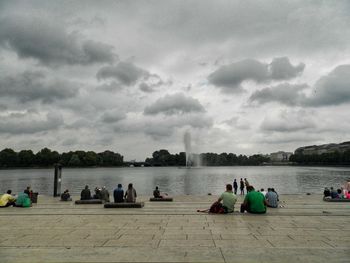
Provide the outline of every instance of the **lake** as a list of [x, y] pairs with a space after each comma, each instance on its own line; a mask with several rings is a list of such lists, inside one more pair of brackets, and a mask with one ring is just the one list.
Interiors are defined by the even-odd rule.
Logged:
[[[183, 194], [194, 195], [219, 194], [225, 190], [225, 184], [233, 182], [233, 179], [247, 178], [250, 183], [257, 189], [270, 187], [274, 187], [280, 194], [319, 193], [323, 192], [324, 186], [339, 188], [350, 176], [350, 167], [306, 167], [284, 166], [237, 166], [233, 167], [207, 167], [191, 169], [180, 169], [176, 167], [145, 167], [123, 168], [80, 168], [76, 169], [62, 168], [62, 193], [67, 187], [73, 195], [79, 195], [83, 187], [87, 184], [92, 190], [96, 186], [106, 186], [110, 192], [120, 183], [126, 188], [128, 183], [132, 182], [139, 195], [151, 195], [155, 186], [158, 185], [161, 191], [173, 195], [183, 195]], [[0, 193], [4, 192], [8, 189], [12, 189], [13, 193], [16, 194], [23, 191], [27, 185], [30, 185], [34, 191], [40, 194], [52, 195], [53, 191], [53, 187], [54, 169], [14, 169], [12, 170], [0, 170]]]

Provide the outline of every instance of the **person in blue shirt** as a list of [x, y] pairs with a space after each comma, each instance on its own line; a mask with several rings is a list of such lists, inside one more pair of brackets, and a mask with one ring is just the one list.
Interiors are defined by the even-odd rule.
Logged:
[[113, 194], [114, 198], [114, 202], [117, 203], [125, 202], [124, 201], [124, 191], [122, 187], [122, 184], [118, 184], [118, 187], [114, 190]]

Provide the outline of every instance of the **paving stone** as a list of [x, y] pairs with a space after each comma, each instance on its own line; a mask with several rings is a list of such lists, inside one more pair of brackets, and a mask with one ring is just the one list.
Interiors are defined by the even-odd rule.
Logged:
[[202, 247], [214, 247], [215, 245], [213, 241], [214, 240], [161, 240], [160, 244], [158, 245], [161, 247]]

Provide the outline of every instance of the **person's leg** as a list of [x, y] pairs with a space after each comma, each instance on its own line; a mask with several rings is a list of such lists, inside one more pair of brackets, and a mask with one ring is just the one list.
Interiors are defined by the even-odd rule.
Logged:
[[246, 206], [242, 203], [240, 208], [240, 212], [243, 213], [245, 212], [246, 208]]

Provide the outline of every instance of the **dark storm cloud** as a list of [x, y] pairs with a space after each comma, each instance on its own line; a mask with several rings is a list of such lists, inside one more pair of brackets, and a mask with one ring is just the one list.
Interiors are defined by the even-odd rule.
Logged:
[[134, 85], [138, 80], [142, 79], [146, 79], [151, 75], [145, 70], [140, 68], [129, 62], [121, 62], [114, 66], [107, 66], [100, 69], [97, 74], [97, 77], [99, 80], [104, 79], [115, 79], [121, 84], [128, 86]]
[[275, 58], [270, 64], [262, 63], [256, 60], [252, 59], [248, 59], [240, 61], [227, 65], [222, 66], [208, 76], [209, 83], [221, 88], [227, 92], [238, 92], [242, 91], [241, 83], [247, 80], [252, 80], [258, 83], [261, 83], [274, 80], [284, 80], [293, 78], [300, 74], [304, 69], [304, 64], [300, 64], [296, 66], [292, 65], [287, 57], [282, 57], [280, 58]]
[[0, 20], [0, 46], [15, 51], [20, 58], [31, 58], [36, 59], [43, 64], [51, 66], [69, 65], [73, 65], [77, 64], [84, 65], [96, 63], [111, 63], [117, 58], [113, 51], [113, 47], [106, 44], [90, 40], [84, 40], [79, 34], [66, 32], [64, 28], [49, 21], [43, 20], [36, 18], [29, 18], [23, 17], [5, 17]]
[[272, 62], [269, 65], [269, 77], [273, 80], [285, 80], [297, 77], [298, 75], [302, 73], [305, 67], [305, 63], [300, 63], [299, 65], [295, 66], [292, 65], [287, 57], [281, 57], [279, 58], [274, 58]]
[[75, 84], [64, 80], [56, 79], [51, 80], [47, 78], [45, 73], [37, 71], [35, 72], [29, 72], [29, 71], [13, 76], [7, 76], [0, 78], [0, 97], [9, 97], [14, 98], [22, 102], [36, 101], [38, 100], [44, 103], [50, 103], [56, 100], [68, 99], [77, 95], [78, 89]]
[[306, 97], [301, 92], [308, 87], [306, 84], [298, 85], [294, 85], [287, 83], [283, 83], [276, 86], [272, 87], [265, 88], [261, 90], [256, 91], [249, 97], [249, 102], [254, 102], [259, 104], [263, 104], [271, 102], [278, 102], [290, 106], [295, 106], [300, 104], [300, 99]]
[[314, 91], [312, 95], [309, 99], [304, 102], [305, 106], [311, 106], [316, 107], [325, 106], [338, 105], [350, 102], [350, 65], [340, 65], [331, 72], [326, 76], [320, 78], [316, 83], [314, 87]]
[[249, 99], [250, 102], [254, 102], [259, 104], [263, 104], [271, 102], [278, 102], [290, 106], [318, 107], [339, 105], [350, 102], [350, 65], [340, 65], [327, 75], [322, 77], [317, 81], [312, 89], [314, 91], [307, 97], [302, 91], [309, 87], [305, 84], [301, 85], [294, 85], [286, 83], [275, 86], [262, 89], [253, 93]]
[[13, 113], [6, 116], [0, 116], [0, 133], [19, 134], [33, 134], [39, 132], [53, 130], [58, 128], [63, 125], [64, 121], [61, 115], [54, 113], [48, 113], [45, 118], [43, 118], [35, 114], [30, 113]]
[[204, 108], [197, 99], [194, 99], [190, 97], [186, 97], [183, 93], [178, 93], [171, 95], [166, 95], [156, 101], [151, 105], [146, 107], [144, 111], [144, 115], [155, 115], [161, 113], [163, 113], [167, 115], [171, 115], [179, 113], [181, 114], [193, 112], [205, 112]]

